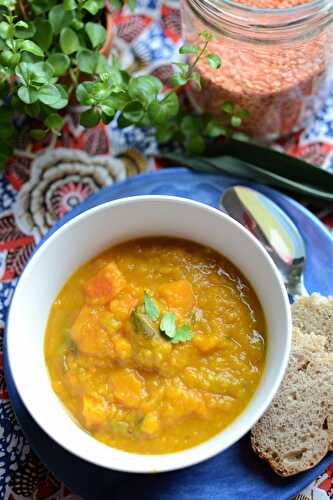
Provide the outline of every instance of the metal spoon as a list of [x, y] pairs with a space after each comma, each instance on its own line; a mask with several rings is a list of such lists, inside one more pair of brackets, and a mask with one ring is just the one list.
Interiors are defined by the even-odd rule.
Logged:
[[299, 231], [293, 222], [283, 210], [266, 196], [255, 190], [244, 186], [234, 186], [225, 190], [220, 199], [220, 208], [247, 228], [264, 246], [272, 258], [281, 274], [287, 289], [289, 295], [293, 297], [297, 295], [308, 295], [304, 285], [303, 276], [306, 254], [304, 242], [302, 237]]

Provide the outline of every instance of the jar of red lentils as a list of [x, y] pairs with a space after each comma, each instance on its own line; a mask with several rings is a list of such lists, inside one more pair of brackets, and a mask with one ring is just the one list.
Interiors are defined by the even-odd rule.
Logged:
[[305, 127], [324, 102], [333, 78], [333, 0], [317, 0], [306, 3], [302, 0], [238, 0], [238, 3], [227, 0], [181, 0], [183, 30], [185, 38], [191, 43], [198, 41], [198, 34], [206, 29], [215, 35], [214, 40], [210, 42], [209, 51], [218, 54], [223, 64], [218, 70], [211, 68], [205, 60], [199, 62], [198, 68], [202, 81], [202, 90], [198, 91], [193, 82], [189, 90], [191, 100], [200, 110], [209, 112], [217, 116], [221, 114], [221, 107], [225, 101], [230, 101], [249, 111], [249, 116], [243, 121], [243, 131], [257, 140], [270, 141], [290, 134]]

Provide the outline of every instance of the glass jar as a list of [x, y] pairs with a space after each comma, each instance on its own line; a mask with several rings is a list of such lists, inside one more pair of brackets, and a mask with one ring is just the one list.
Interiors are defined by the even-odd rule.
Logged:
[[[246, 109], [250, 116], [243, 121], [243, 131], [257, 140], [270, 141], [290, 134], [305, 127], [311, 118], [320, 108], [327, 95], [332, 78], [333, 44], [333, 0], [318, 0], [287, 8], [259, 8], [237, 3], [227, 0], [181, 0], [182, 20], [184, 37], [191, 43], [198, 43], [198, 33], [207, 30], [215, 35], [215, 39], [210, 43], [209, 51], [220, 55], [222, 62], [220, 69], [213, 69], [203, 60], [199, 62], [198, 68], [202, 81], [202, 91], [198, 90], [193, 82], [189, 88], [190, 99], [196, 108], [220, 116], [221, 106], [224, 101], [230, 101]], [[277, 5], [282, 0], [271, 0], [270, 5]]]

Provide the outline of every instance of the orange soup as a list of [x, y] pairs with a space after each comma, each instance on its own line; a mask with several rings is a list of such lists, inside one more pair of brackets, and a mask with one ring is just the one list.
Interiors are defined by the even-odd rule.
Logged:
[[97, 439], [110, 446], [131, 452], [155, 454], [174, 452], [191, 447], [208, 439], [221, 431], [245, 409], [259, 382], [265, 361], [265, 322], [262, 309], [251, 286], [237, 268], [215, 251], [192, 242], [166, 238], [148, 238], [124, 243], [112, 248], [85, 264], [70, 277], [53, 304], [48, 321], [45, 342], [46, 361], [54, 390], [80, 426]]

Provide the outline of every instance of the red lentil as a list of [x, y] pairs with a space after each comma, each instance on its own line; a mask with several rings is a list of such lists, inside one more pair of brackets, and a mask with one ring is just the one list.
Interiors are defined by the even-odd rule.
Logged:
[[[235, 29], [230, 37], [223, 25], [223, 13], [219, 17], [221, 29], [217, 34], [216, 40], [210, 43], [209, 51], [216, 53], [221, 57], [222, 65], [219, 70], [211, 68], [204, 59], [199, 62], [198, 68], [202, 81], [203, 90], [199, 93], [193, 84], [189, 90], [192, 100], [198, 107], [215, 115], [220, 115], [221, 104], [227, 100], [247, 109], [250, 114], [249, 118], [244, 121], [243, 130], [255, 138], [265, 140], [273, 140], [278, 137], [285, 136], [305, 126], [313, 115], [320, 108], [327, 93], [333, 48], [333, 31], [331, 22], [322, 29], [311, 33], [305, 32], [296, 40], [289, 39], [283, 31], [284, 39], [278, 40], [273, 26], [267, 34], [261, 29], [255, 34], [253, 28], [255, 22], [250, 19], [245, 23], [245, 14], [235, 36]], [[191, 5], [192, 0], [183, 0], [182, 11], [185, 36], [191, 41], [197, 41], [197, 34], [205, 28], [212, 31], [211, 26], [207, 28], [203, 20], [204, 16], [199, 17]], [[280, 8], [305, 3], [300, 0], [239, 0], [245, 4], [256, 7], [264, 7], [276, 11]], [[261, 19], [268, 26], [273, 24], [274, 17], [268, 18], [267, 12], [260, 18], [256, 17], [256, 22]], [[249, 38], [247, 28], [252, 30]]]

